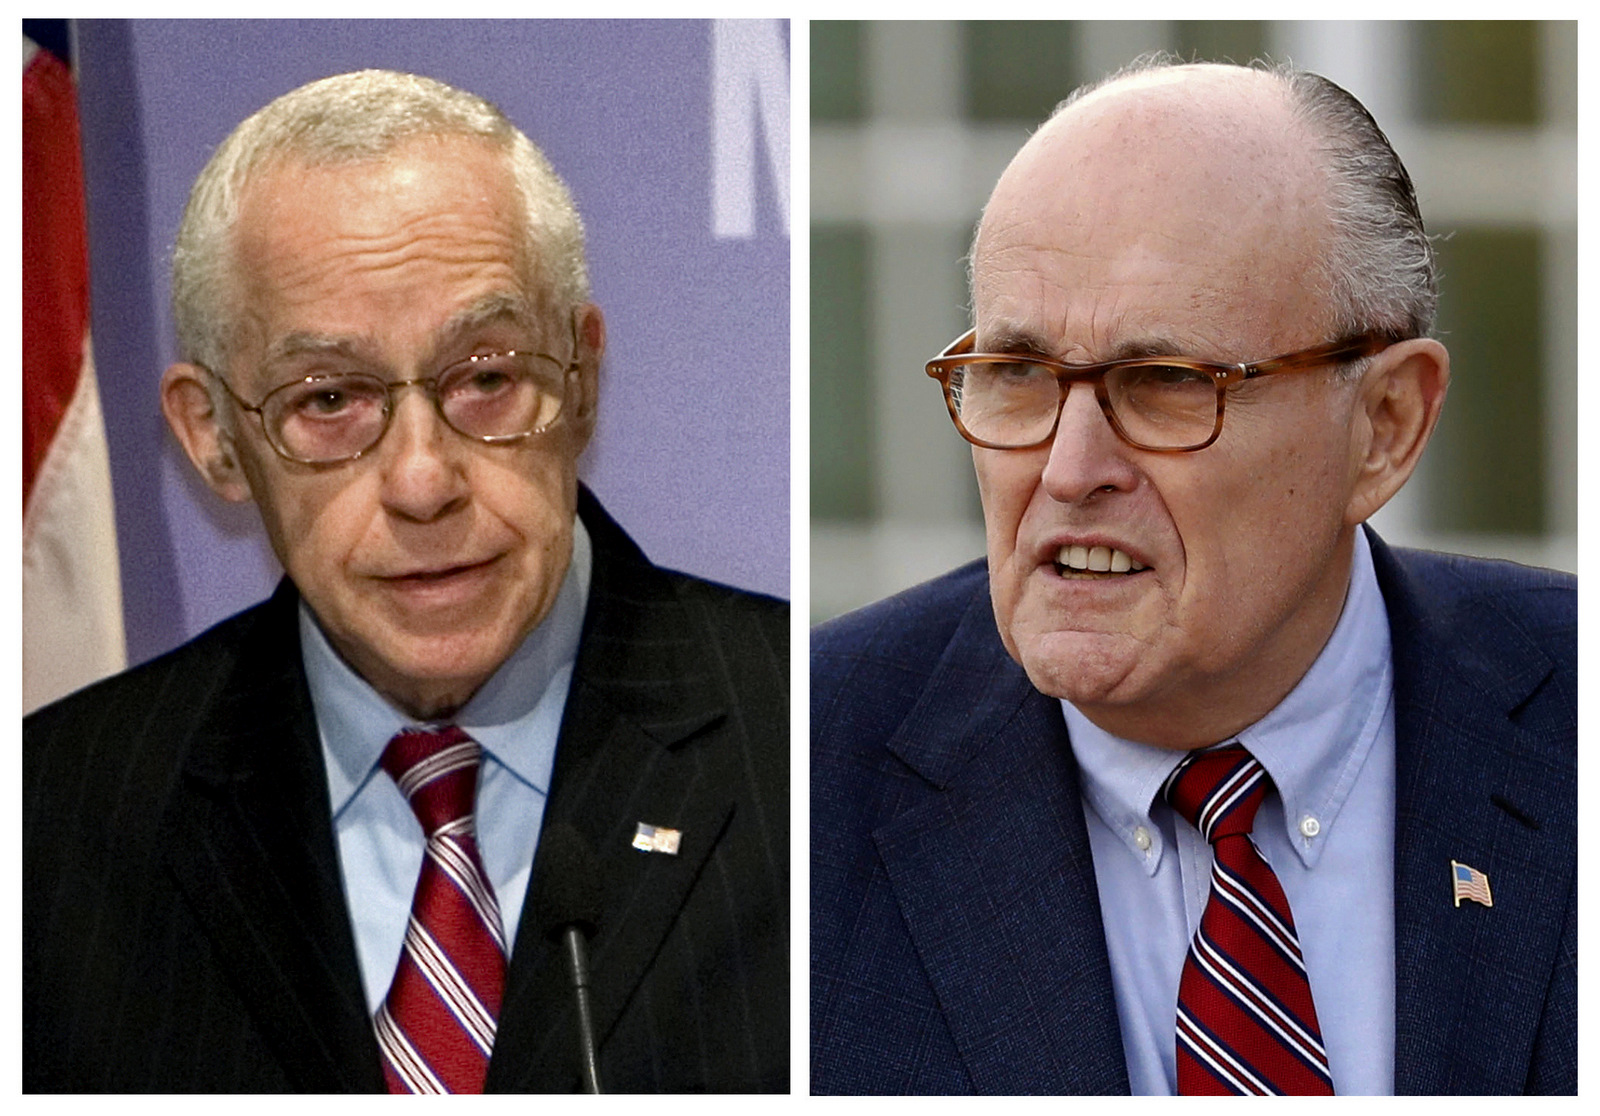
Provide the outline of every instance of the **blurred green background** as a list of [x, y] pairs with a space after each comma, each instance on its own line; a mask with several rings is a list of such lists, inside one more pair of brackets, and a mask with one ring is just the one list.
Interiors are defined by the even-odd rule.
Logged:
[[1571, 22], [1493, 21], [1413, 22], [1176, 21], [811, 22], [811, 609], [817, 621], [928, 578], [983, 553], [982, 523], [968, 449], [951, 427], [936, 384], [922, 374], [922, 364], [969, 325], [964, 273], [968, 240], [992, 184], [1031, 131], [1071, 89], [1158, 47], [1203, 60], [1286, 59], [1338, 81], [1367, 104], [1411, 171], [1442, 266], [1438, 335], [1452, 352], [1453, 379], [1443, 419], [1416, 478], [1372, 521], [1388, 541], [1576, 569], [1577, 26]]

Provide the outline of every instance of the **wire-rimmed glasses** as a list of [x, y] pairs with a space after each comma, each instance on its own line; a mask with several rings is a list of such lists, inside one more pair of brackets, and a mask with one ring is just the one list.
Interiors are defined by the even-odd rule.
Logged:
[[511, 443], [546, 432], [561, 418], [576, 361], [565, 363], [547, 353], [517, 350], [473, 355], [454, 363], [435, 376], [390, 381], [361, 371], [315, 374], [280, 385], [254, 404], [239, 396], [221, 375], [206, 369], [241, 409], [257, 416], [268, 444], [284, 459], [305, 465], [331, 465], [355, 460], [373, 449], [387, 433], [394, 412], [396, 392], [415, 385], [427, 392], [444, 423], [463, 437], [488, 444]]

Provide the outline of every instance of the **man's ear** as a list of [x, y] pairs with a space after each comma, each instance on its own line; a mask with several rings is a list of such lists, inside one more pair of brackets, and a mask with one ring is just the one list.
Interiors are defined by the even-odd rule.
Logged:
[[571, 388], [573, 395], [570, 399], [572, 427], [576, 437], [576, 447], [579, 451], [586, 446], [594, 431], [598, 407], [599, 369], [605, 345], [605, 326], [602, 311], [594, 303], [586, 303], [574, 310], [575, 349]]
[[198, 365], [178, 362], [167, 369], [161, 381], [161, 405], [168, 424], [194, 466], [210, 488], [223, 498], [232, 502], [243, 502], [251, 499], [252, 493], [232, 439], [215, 410], [205, 377], [207, 373]]
[[1365, 445], [1358, 445], [1355, 482], [1345, 518], [1349, 526], [1364, 522], [1384, 506], [1411, 476], [1438, 421], [1448, 387], [1450, 372], [1448, 351], [1437, 340], [1423, 338], [1398, 342], [1375, 356], [1359, 384], [1356, 419]]

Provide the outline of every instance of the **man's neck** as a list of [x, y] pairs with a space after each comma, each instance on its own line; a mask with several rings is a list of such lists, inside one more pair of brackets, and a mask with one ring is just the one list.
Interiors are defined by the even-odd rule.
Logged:
[[1218, 674], [1193, 674], [1182, 679], [1167, 690], [1135, 705], [1084, 703], [1074, 705], [1092, 723], [1116, 737], [1182, 752], [1230, 740], [1275, 709], [1300, 683], [1325, 648], [1339, 623], [1349, 591], [1358, 527], [1350, 527], [1335, 545], [1333, 558], [1321, 578], [1279, 630], [1252, 655], [1250, 663], [1230, 663]]

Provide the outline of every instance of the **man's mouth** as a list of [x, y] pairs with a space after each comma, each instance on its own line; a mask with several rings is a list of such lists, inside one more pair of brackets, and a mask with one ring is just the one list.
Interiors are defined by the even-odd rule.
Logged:
[[447, 581], [458, 576], [473, 574], [485, 569], [492, 563], [493, 559], [467, 563], [434, 569], [425, 569], [385, 576], [382, 580], [401, 585], [410, 584], [426, 584]]
[[1093, 546], [1071, 545], [1061, 547], [1055, 561], [1056, 573], [1066, 576], [1082, 574], [1128, 574], [1140, 572], [1148, 567], [1118, 549], [1101, 545]]
[[419, 571], [400, 576], [402, 580], [431, 581], [441, 580], [478, 568], [478, 563], [469, 564], [444, 568], [436, 570]]

